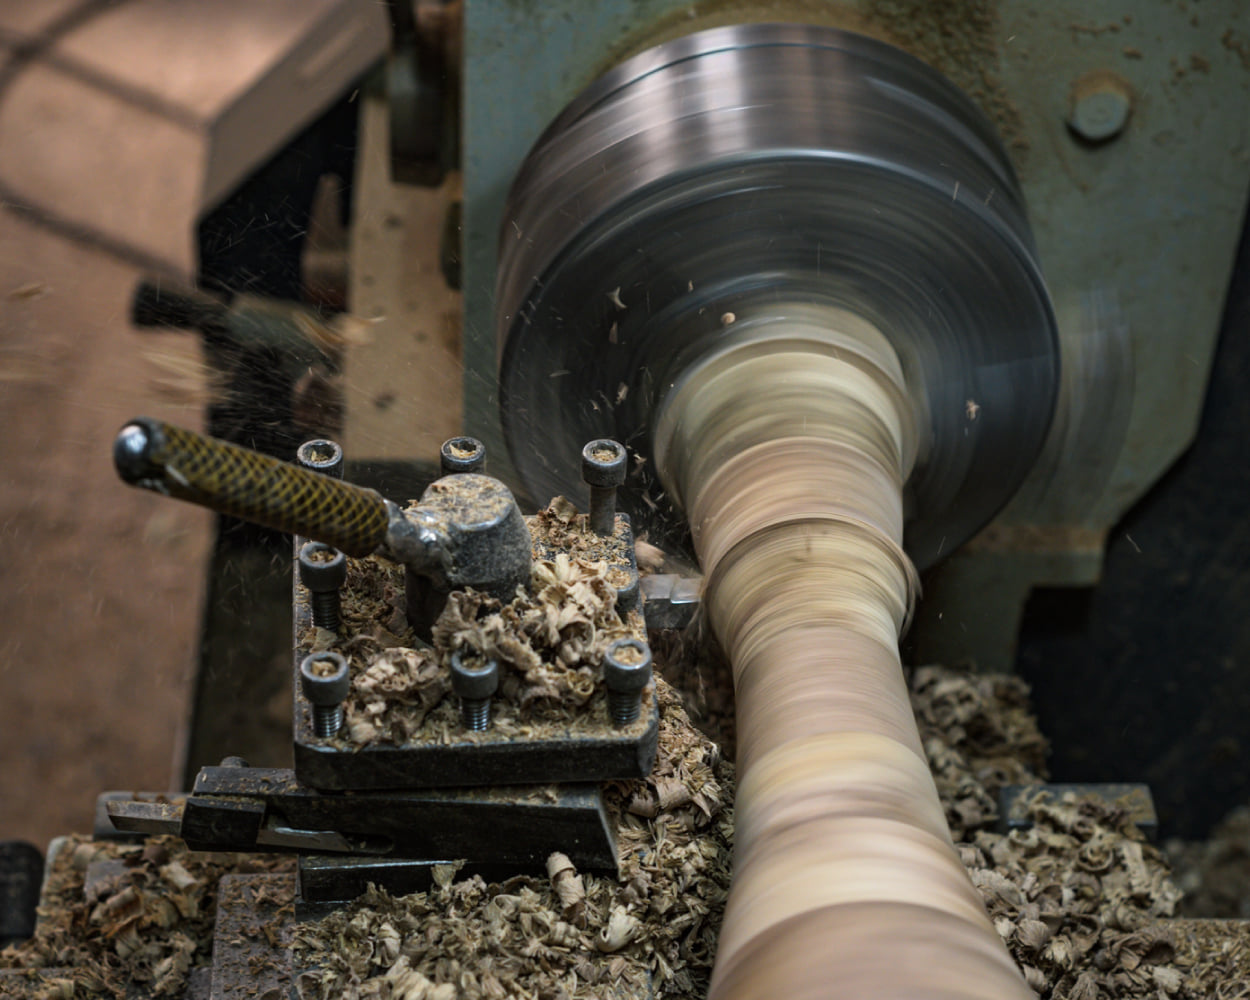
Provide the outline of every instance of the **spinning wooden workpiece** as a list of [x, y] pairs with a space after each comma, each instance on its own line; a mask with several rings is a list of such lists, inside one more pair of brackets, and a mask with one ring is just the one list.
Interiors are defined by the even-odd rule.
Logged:
[[560, 458], [590, 436], [613, 436], [635, 450], [635, 512], [657, 539], [679, 544], [686, 526], [705, 575], [707, 616], [733, 662], [739, 741], [735, 871], [712, 983], [712, 997], [1026, 998], [1032, 995], [988, 919], [954, 849], [909, 705], [897, 645], [917, 588], [916, 572], [967, 539], [1011, 497], [1037, 457], [1054, 412], [1058, 374], [1055, 327], [1015, 180], [993, 128], [955, 87], [906, 53], [858, 35], [797, 25], [750, 25], [698, 33], [641, 53], [594, 83], [546, 130], [517, 176], [505, 211], [497, 299], [502, 420], [512, 458], [531, 495], [577, 494], [577, 470]]
[[689, 514], [696, 548], [707, 575], [707, 613], [733, 664], [739, 738], [734, 883], [720, 940], [712, 998], [825, 996], [1026, 998], [1032, 995], [1005, 950], [955, 852], [909, 704], [896, 644], [916, 591], [915, 571], [902, 549], [902, 487], [915, 457], [916, 437], [899, 362], [882, 334], [848, 314], [779, 307], [776, 316], [745, 322], [735, 343], [701, 363], [668, 398], [657, 429], [657, 459], [678, 474], [673, 486]]

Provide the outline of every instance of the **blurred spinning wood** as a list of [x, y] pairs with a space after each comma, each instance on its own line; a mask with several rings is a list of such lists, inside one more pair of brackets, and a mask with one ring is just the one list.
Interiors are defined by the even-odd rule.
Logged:
[[916, 424], [898, 360], [885, 338], [864, 321], [829, 308], [778, 305], [741, 318], [725, 347], [693, 369], [666, 399], [657, 430], [657, 460], [672, 473], [670, 487], [686, 509], [707, 580], [706, 602], [710, 619], [734, 666], [739, 738], [735, 871], [711, 989], [712, 1000], [767, 997], [1028, 999], [1033, 996], [996, 933], [954, 850], [908, 700], [897, 645], [916, 593], [916, 573], [902, 549], [902, 488], [916, 453]]

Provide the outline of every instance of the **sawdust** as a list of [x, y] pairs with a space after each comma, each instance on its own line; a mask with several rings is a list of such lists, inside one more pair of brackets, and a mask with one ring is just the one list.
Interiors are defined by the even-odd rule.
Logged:
[[[224, 873], [293, 871], [293, 859], [221, 853], [192, 853], [178, 837], [155, 837], [140, 845], [94, 842], [83, 836], [71, 836], [53, 858], [41, 902], [36, 936], [0, 952], [0, 969], [65, 969], [60, 979], [73, 988], [64, 995], [110, 997], [183, 995], [191, 969], [211, 965], [218, 882]], [[32, 981], [30, 996], [40, 996], [64, 987]]]
[[559, 553], [566, 553], [570, 558], [592, 563], [602, 562], [613, 567], [629, 566], [633, 562], [629, 536], [622, 530], [623, 522], [619, 518], [616, 530], [611, 536], [599, 536], [589, 528], [588, 514], [579, 513], [574, 505], [564, 497], [555, 497], [546, 508], [528, 520], [533, 538], [535, 558], [551, 560]]
[[[349, 660], [352, 687], [345, 705], [346, 734], [329, 741], [343, 748], [427, 743], [490, 742], [505, 738], [537, 739], [600, 732], [626, 737], [647, 727], [651, 713], [644, 710], [636, 723], [619, 731], [611, 728], [601, 662], [608, 644], [621, 637], [646, 638], [645, 627], [640, 612], [618, 613], [617, 588], [629, 582], [632, 562], [628, 533], [621, 528], [611, 537], [600, 537], [589, 530], [586, 517], [561, 497], [529, 520], [535, 559], [529, 588], [507, 603], [472, 590], [453, 592], [433, 629], [433, 645], [420, 642], [406, 621], [403, 569], [378, 557], [348, 560], [348, 576], [341, 596], [343, 625], [338, 632], [308, 628], [300, 638], [300, 653], [335, 649]], [[491, 703], [491, 726], [481, 733], [464, 729], [450, 680], [450, 657], [455, 651], [471, 659], [494, 658], [502, 669], [499, 689]], [[654, 695], [645, 694], [644, 709]]]
[[939, 70], [970, 97], [996, 126], [1018, 167], [1030, 147], [1019, 110], [1009, 97], [1002, 81], [1000, 67], [998, 3], [993, 0], [870, 0], [867, 5], [868, 17], [881, 26], [886, 38]]
[[[646, 995], [647, 976], [654, 975], [655, 996], [703, 996], [730, 874], [732, 774], [715, 745], [693, 729], [669, 687], [661, 682], [662, 717], [658, 768], [648, 780], [613, 783], [609, 797], [622, 824], [620, 882], [577, 873], [563, 854], [548, 861], [549, 879], [520, 878], [486, 886], [479, 877], [458, 882], [448, 869], [432, 892], [396, 899], [376, 890], [319, 924], [302, 927], [296, 945], [300, 966], [323, 970], [301, 981], [303, 998], [386, 996], [382, 983], [418, 985], [427, 997], [602, 996], [609, 981], [625, 996]], [[1145, 841], [1121, 809], [1101, 800], [1036, 800], [1029, 809], [1033, 827], [1006, 835], [994, 832], [997, 790], [1004, 784], [1044, 780], [1045, 743], [1028, 708], [1026, 685], [1015, 677], [981, 675], [928, 667], [913, 672], [910, 692], [944, 806], [956, 829], [960, 855], [998, 930], [1032, 987], [1046, 1000], [1241, 997], [1250, 960], [1239, 928], [1168, 921], [1180, 898], [1161, 855]]]
[[298, 931], [295, 943], [296, 967], [317, 969], [299, 978], [302, 998], [424, 997], [433, 1000], [455, 998], [645, 996], [651, 982], [655, 997], [702, 997], [705, 993], [730, 874], [733, 770], [712, 742], [692, 728], [671, 688], [657, 679], [661, 713], [658, 761], [649, 779], [610, 783], [605, 796], [619, 824], [620, 881], [577, 873], [566, 856], [556, 853], [548, 861], [548, 879], [521, 877], [487, 885], [479, 876], [457, 881], [452, 865], [438, 871], [434, 889], [398, 899], [374, 888], [350, 906]]

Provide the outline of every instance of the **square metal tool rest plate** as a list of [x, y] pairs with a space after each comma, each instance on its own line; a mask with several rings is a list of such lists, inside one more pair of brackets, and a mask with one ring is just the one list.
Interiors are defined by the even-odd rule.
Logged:
[[[308, 594], [299, 583], [297, 568], [293, 585], [294, 641], [294, 768], [300, 782], [322, 790], [364, 790], [514, 785], [595, 781], [644, 777], [651, 772], [657, 750], [659, 712], [653, 682], [645, 692], [639, 721], [618, 731], [604, 715], [602, 725], [585, 732], [567, 732], [559, 736], [533, 737], [481, 734], [447, 743], [424, 742], [345, 748], [315, 738], [309, 704], [300, 692], [299, 669], [301, 641], [312, 627]], [[616, 515], [616, 538], [623, 555], [611, 565], [629, 577], [619, 591], [631, 595], [624, 604], [626, 615], [642, 638], [645, 634], [638, 605], [637, 571], [631, 526], [626, 515]], [[542, 541], [535, 540], [535, 558], [552, 559], [559, 550]], [[527, 518], [533, 532], [534, 518]]]

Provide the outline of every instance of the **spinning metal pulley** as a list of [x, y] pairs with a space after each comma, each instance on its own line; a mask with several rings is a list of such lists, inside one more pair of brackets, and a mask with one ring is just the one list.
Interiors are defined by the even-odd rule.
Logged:
[[568, 106], [536, 143], [512, 185], [501, 234], [497, 297], [501, 414], [510, 453], [527, 490], [536, 497], [579, 491], [577, 468], [562, 458], [591, 436], [610, 435], [628, 444], [642, 464], [631, 479], [636, 512], [661, 539], [678, 539], [684, 530], [655, 455], [654, 426], [665, 397], [690, 369], [751, 325], [776, 323], [797, 309], [836, 309], [865, 321], [887, 338], [902, 366], [918, 437], [915, 467], [906, 485], [907, 551], [922, 570], [967, 539], [1008, 500], [1031, 468], [1050, 426], [1060, 373], [1056, 329], [1016, 180], [993, 127], [955, 86], [903, 51], [860, 35], [801, 25], [746, 25], [707, 31], [661, 45], [618, 65]]

